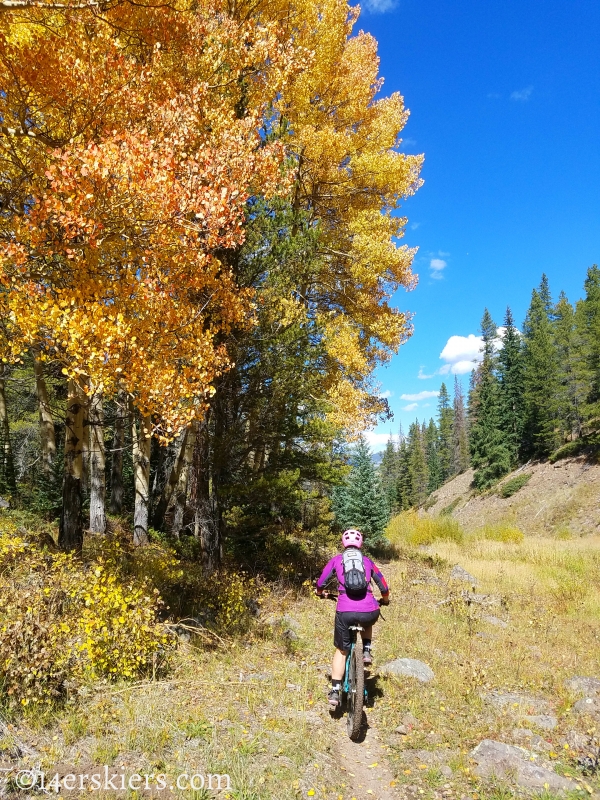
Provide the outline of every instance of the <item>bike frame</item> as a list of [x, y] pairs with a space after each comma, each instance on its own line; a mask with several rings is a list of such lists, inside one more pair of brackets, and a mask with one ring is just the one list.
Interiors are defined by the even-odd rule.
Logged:
[[[347, 696], [350, 692], [349, 675], [349, 670], [352, 653], [358, 642], [358, 633], [362, 633], [364, 629], [361, 625], [349, 626], [352, 633], [351, 645], [346, 656], [344, 677], [343, 681], [342, 690]], [[364, 690], [364, 697], [366, 703], [368, 695], [366, 687]]]

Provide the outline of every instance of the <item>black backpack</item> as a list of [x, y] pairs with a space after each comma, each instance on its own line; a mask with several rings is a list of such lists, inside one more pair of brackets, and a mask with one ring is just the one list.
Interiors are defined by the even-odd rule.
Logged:
[[349, 596], [356, 595], [364, 595], [367, 589], [368, 581], [367, 583], [366, 574], [362, 553], [358, 548], [352, 547], [347, 547], [342, 554], [342, 565], [344, 577], [344, 585], [346, 592]]

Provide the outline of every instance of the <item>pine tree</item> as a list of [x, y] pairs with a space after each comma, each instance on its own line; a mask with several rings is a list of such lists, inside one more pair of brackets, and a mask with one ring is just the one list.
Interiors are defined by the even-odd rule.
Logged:
[[384, 531], [389, 519], [388, 505], [373, 463], [370, 450], [364, 438], [361, 436], [351, 458], [352, 469], [343, 487], [335, 493], [334, 508], [337, 520], [342, 528], [358, 528], [363, 534], [367, 546], [375, 546], [384, 539]]
[[404, 436], [401, 429], [400, 436], [400, 442], [397, 455], [398, 473], [396, 488], [396, 496], [399, 510], [402, 511], [411, 508], [411, 477], [410, 472], [408, 438]]
[[443, 481], [442, 464], [440, 458], [440, 440], [439, 431], [433, 418], [431, 418], [425, 434], [425, 446], [428, 474], [428, 491], [429, 495], [442, 485]]
[[487, 488], [510, 470], [510, 454], [502, 424], [500, 386], [496, 373], [495, 341], [497, 337], [497, 328], [486, 308], [481, 322], [483, 360], [477, 369], [477, 376], [473, 381], [473, 388], [469, 404], [471, 417], [470, 444], [472, 464], [475, 469], [474, 484], [479, 489]]
[[573, 308], [564, 292], [562, 291], [554, 311], [554, 337], [557, 354], [559, 387], [557, 398], [557, 410], [560, 429], [563, 439], [572, 436], [581, 436], [583, 425], [585, 404], [591, 388], [590, 374], [586, 360], [586, 339], [582, 303], [578, 304], [577, 313]]
[[457, 475], [462, 473], [470, 466], [468, 437], [467, 418], [463, 393], [462, 385], [455, 374], [454, 389], [453, 416], [452, 437], [452, 474]]
[[507, 306], [504, 322], [505, 330], [501, 349], [498, 354], [498, 370], [500, 382], [501, 412], [503, 430], [506, 432], [506, 440], [510, 455], [511, 466], [516, 466], [521, 445], [524, 422], [524, 394], [522, 344], [521, 337], [515, 326], [511, 310]]
[[586, 294], [581, 304], [580, 314], [581, 318], [581, 328], [585, 338], [586, 362], [591, 385], [586, 407], [586, 415], [588, 419], [597, 418], [600, 414], [600, 270], [596, 264], [588, 269], [584, 286]]
[[410, 507], [419, 507], [425, 502], [428, 492], [428, 475], [427, 460], [421, 426], [417, 420], [409, 428], [408, 456], [409, 488], [409, 503]]
[[445, 383], [442, 382], [438, 399], [438, 431], [439, 439], [438, 446], [440, 469], [440, 485], [448, 479], [452, 473], [452, 440], [453, 410], [450, 403], [450, 398]]
[[553, 319], [554, 306], [549, 286], [549, 282], [546, 274], [543, 272], [541, 279], [540, 284], [537, 290], [541, 300], [549, 319]]
[[558, 394], [559, 386], [558, 358], [551, 323], [543, 296], [539, 291], [534, 290], [524, 326], [523, 378], [524, 388], [524, 429], [522, 453], [525, 458], [533, 457], [542, 458], [547, 457], [559, 444]]
[[379, 468], [379, 476], [382, 490], [386, 499], [390, 513], [396, 513], [398, 504], [397, 495], [398, 467], [398, 455], [391, 435], [386, 445]]

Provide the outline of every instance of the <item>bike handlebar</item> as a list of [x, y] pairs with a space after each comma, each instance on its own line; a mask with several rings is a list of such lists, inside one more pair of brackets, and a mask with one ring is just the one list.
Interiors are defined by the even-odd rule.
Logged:
[[[316, 594], [319, 599], [337, 600], [339, 596], [337, 593], [330, 592], [326, 591], [328, 592], [316, 593]], [[385, 605], [389, 605], [389, 601], [386, 603], [382, 603], [382, 598], [379, 598], [378, 601], [379, 606]]]

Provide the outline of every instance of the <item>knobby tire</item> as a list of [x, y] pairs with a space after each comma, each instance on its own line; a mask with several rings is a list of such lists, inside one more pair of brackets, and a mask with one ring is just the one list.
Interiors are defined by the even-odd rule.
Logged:
[[354, 645], [351, 655], [349, 667], [349, 690], [347, 698], [347, 729], [348, 735], [351, 740], [358, 738], [361, 729], [364, 694], [364, 666], [360, 642]]

